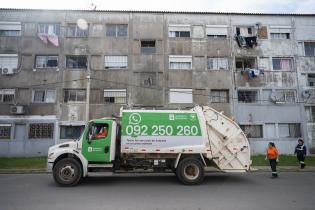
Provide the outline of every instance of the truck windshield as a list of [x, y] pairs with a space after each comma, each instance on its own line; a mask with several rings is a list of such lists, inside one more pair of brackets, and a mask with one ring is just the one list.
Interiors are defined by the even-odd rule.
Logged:
[[74, 139], [74, 141], [79, 141], [82, 137], [85, 131], [86, 125], [85, 126], [82, 131], [79, 137]]

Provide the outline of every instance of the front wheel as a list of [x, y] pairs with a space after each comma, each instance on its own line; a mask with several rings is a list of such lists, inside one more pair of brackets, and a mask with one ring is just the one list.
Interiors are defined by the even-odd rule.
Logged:
[[53, 175], [55, 182], [62, 186], [73, 186], [77, 184], [80, 180], [82, 176], [82, 170], [79, 162], [76, 160], [72, 158], [64, 158], [57, 162], [53, 169]]
[[186, 158], [181, 161], [180, 162], [177, 168], [176, 173], [176, 174], [178, 178], [183, 184], [188, 185], [195, 185], [199, 184], [203, 181], [204, 177], [204, 168], [202, 163], [199, 159], [193, 158]]

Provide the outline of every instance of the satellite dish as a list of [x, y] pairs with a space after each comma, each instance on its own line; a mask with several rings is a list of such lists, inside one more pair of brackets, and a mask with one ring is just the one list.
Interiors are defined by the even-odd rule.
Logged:
[[309, 98], [311, 95], [310, 90], [303, 90], [302, 93], [302, 97], [305, 98]]

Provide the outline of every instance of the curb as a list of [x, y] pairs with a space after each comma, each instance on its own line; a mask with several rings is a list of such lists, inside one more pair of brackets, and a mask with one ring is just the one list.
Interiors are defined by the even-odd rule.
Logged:
[[[299, 167], [291, 166], [278, 166], [277, 169], [278, 171], [283, 172], [315, 172], [315, 167], [313, 166], [307, 167], [304, 169], [300, 169]], [[250, 172], [269, 172], [271, 171], [270, 167], [266, 166], [253, 166]]]
[[0, 174], [46, 174], [44, 173], [48, 174], [50, 172], [48, 172], [44, 169], [18, 169], [2, 170], [0, 168]]

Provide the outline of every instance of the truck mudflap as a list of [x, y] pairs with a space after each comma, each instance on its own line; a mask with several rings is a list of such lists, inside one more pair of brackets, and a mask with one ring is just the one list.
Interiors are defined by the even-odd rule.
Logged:
[[208, 136], [211, 153], [207, 153], [207, 158], [212, 159], [217, 168], [225, 172], [245, 172], [250, 170], [251, 161], [250, 158], [250, 147], [249, 142], [244, 133], [237, 123], [221, 113], [207, 106], [199, 107], [201, 106], [197, 106], [193, 108], [193, 110], [200, 113], [199, 116], [202, 116], [206, 119], [204, 119], [206, 130]]

